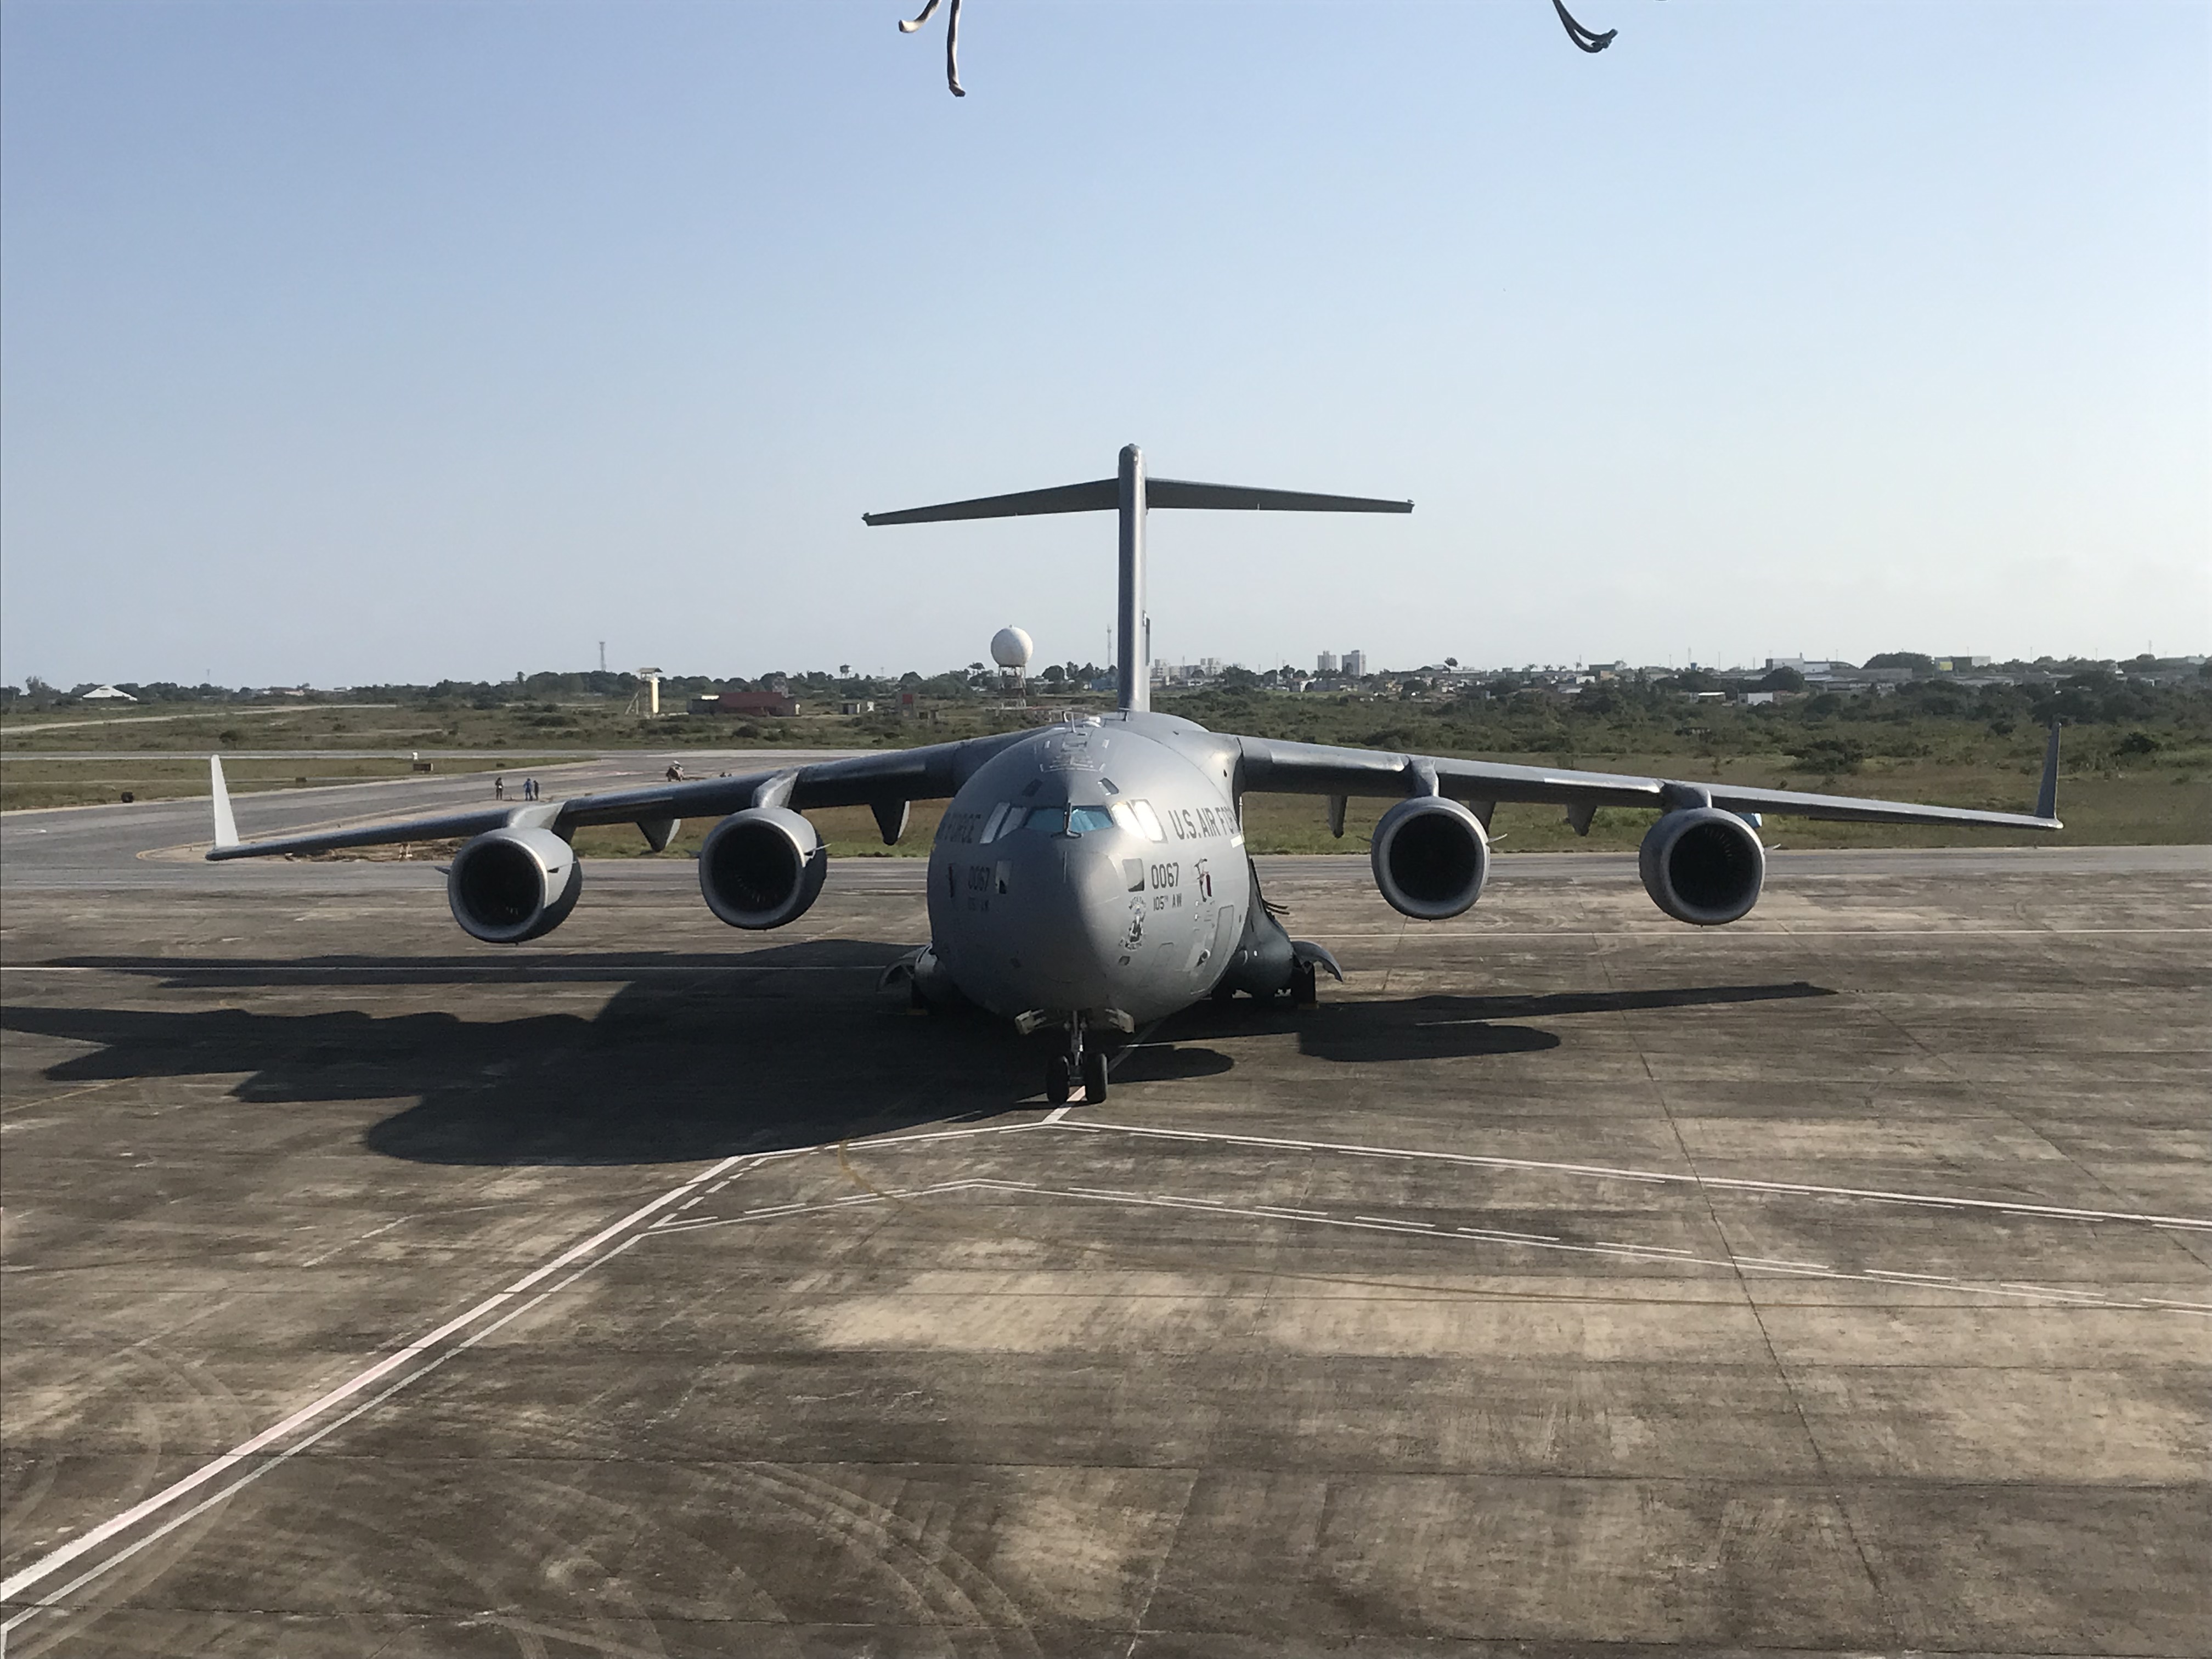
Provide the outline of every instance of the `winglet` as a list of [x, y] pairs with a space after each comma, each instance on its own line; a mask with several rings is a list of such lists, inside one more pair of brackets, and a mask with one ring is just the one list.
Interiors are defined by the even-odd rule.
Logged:
[[214, 849], [235, 848], [240, 842], [225, 777], [219, 756], [210, 756], [210, 774], [213, 818]]
[[2056, 803], [2060, 746], [2060, 724], [2055, 720], [2051, 727], [2042, 775], [2034, 810], [2035, 817], [2057, 823]]

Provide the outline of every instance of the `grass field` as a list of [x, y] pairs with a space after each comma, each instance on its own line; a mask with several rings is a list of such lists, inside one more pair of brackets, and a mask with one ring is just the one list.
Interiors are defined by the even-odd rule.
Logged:
[[[127, 792], [138, 800], [204, 797], [208, 793], [208, 764], [204, 753], [174, 757], [129, 755], [65, 760], [0, 751], [0, 810], [18, 811], [116, 802]], [[326, 756], [232, 757], [225, 760], [225, 775], [232, 793], [241, 794], [282, 788], [331, 786], [411, 775], [408, 760], [372, 756], [336, 758]], [[488, 781], [494, 771], [515, 772], [556, 763], [544, 755], [520, 755], [495, 763], [447, 759], [432, 763], [441, 775], [481, 772]]]
[[87, 716], [80, 708], [0, 717], [0, 755], [17, 757], [63, 752], [171, 751], [187, 754], [288, 750], [415, 750], [434, 757], [440, 750], [595, 751], [609, 748], [787, 747], [879, 747], [994, 728], [983, 710], [962, 709], [950, 724], [809, 713], [793, 718], [744, 720], [666, 714], [655, 720], [626, 714], [621, 703], [528, 703], [497, 707], [370, 704], [195, 708], [167, 704], [106, 716]]
[[[678, 750], [706, 747], [867, 748], [935, 741], [1017, 727], [1037, 716], [975, 703], [943, 708], [924, 720], [820, 714], [744, 722], [672, 714], [651, 721], [624, 714], [619, 703], [520, 703], [492, 708], [423, 703], [195, 708], [170, 705], [102, 718], [69, 709], [0, 720], [0, 810], [204, 795], [208, 753], [225, 753], [227, 774], [237, 793], [408, 776], [411, 750], [444, 775], [512, 774], [615, 750]], [[1595, 748], [1612, 726], [1585, 721], [1548, 750], [1531, 746], [1560, 717], [1546, 708], [1482, 714], [1389, 702], [1205, 696], [1161, 702], [1222, 728], [1508, 761], [2021, 811], [2033, 798], [2041, 734], [2018, 723], [1923, 712], [1907, 720], [1770, 720], [1698, 709], [1680, 726], [1637, 715], [1651, 746]], [[2153, 723], [2160, 740], [2146, 752], [2124, 752], [2124, 725], [2087, 723], [2068, 732], [2059, 809], [2069, 827], [2059, 837], [1769, 820], [1765, 838], [1779, 847], [1929, 846], [2055, 841], [2086, 844], [2197, 842], [2212, 840], [2212, 756], [2195, 728], [2169, 714]], [[1353, 802], [1342, 841], [1330, 838], [1319, 799], [1255, 795], [1246, 804], [1248, 842], [1255, 852], [1359, 852], [1384, 801]], [[1650, 818], [1644, 812], [1601, 811], [1587, 839], [1575, 837], [1556, 808], [1501, 806], [1492, 827], [1500, 851], [1633, 848]], [[883, 848], [870, 815], [860, 808], [813, 815], [836, 856], [908, 855], [926, 851], [940, 808], [917, 802], [908, 835], [896, 849]], [[1835, 772], [1807, 762], [1808, 735], [1863, 734], [1868, 741]], [[643, 854], [641, 837], [624, 828], [584, 831], [578, 843], [591, 856]], [[690, 823], [675, 850], [694, 850], [708, 825]], [[1474, 746], [1474, 738], [1504, 738], [1510, 746]]]

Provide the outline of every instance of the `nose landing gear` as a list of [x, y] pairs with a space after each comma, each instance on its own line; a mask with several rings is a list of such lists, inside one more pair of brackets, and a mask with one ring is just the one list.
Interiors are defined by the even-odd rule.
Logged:
[[1068, 1103], [1075, 1083], [1079, 1079], [1087, 1104], [1101, 1104], [1106, 1097], [1108, 1085], [1107, 1054], [1103, 1048], [1085, 1046], [1082, 1020], [1079, 1018], [1069, 1020], [1066, 1050], [1052, 1055], [1046, 1066], [1045, 1095], [1054, 1106]]

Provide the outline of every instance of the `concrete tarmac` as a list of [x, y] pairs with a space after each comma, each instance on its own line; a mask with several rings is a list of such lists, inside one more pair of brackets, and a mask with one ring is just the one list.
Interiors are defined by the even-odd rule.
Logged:
[[2212, 1182], [2205, 1101], [2212, 863], [2204, 848], [1780, 855], [1761, 907], [1734, 928], [1694, 931], [1660, 917], [1620, 859], [1522, 855], [1466, 918], [1422, 927], [1387, 909], [1357, 860], [1264, 860], [1267, 892], [1348, 969], [1315, 1011], [1208, 1005], [1139, 1035], [1102, 1103], [1050, 1111], [1036, 1096], [1043, 1050], [985, 1022], [910, 1014], [876, 977], [924, 928], [917, 866], [854, 860], [799, 925], [757, 938], [714, 922], [684, 862], [594, 862], [576, 916], [547, 940], [503, 951], [465, 939], [422, 865], [209, 866], [136, 854], [205, 834], [185, 804], [12, 817], [0, 835], [0, 1615], [8, 1655], [514, 1655], [1631, 1656], [1673, 1651], [2201, 1655], [2212, 1624]]

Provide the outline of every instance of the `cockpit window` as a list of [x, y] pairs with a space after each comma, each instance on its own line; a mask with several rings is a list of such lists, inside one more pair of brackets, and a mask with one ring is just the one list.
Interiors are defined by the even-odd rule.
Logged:
[[1012, 834], [1018, 828], [1042, 835], [1079, 835], [1113, 828], [1115, 821], [1109, 808], [1098, 806], [1068, 807], [1058, 805], [1025, 809], [1014, 807], [997, 830], [1000, 836]]
[[1163, 842], [1165, 839], [1164, 831], [1158, 817], [1150, 803], [1146, 799], [1139, 799], [1129, 801], [1128, 805], [1143, 834], [1153, 842]]
[[1007, 803], [1000, 803], [993, 810], [986, 822], [978, 839], [981, 843], [990, 843], [1008, 826], [1010, 812], [1018, 822], [1019, 814]]

